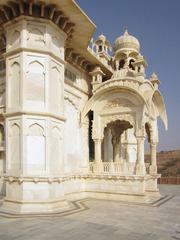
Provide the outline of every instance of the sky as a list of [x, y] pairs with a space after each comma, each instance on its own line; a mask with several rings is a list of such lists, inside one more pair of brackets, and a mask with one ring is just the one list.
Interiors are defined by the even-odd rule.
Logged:
[[124, 30], [127, 26], [129, 34], [131, 34], [139, 39], [141, 46], [141, 53], [146, 59], [148, 63], [148, 67], [145, 73], [148, 79], [154, 71], [157, 75], [161, 83], [159, 88], [164, 98], [166, 106], [168, 118], [168, 131], [166, 131], [161, 121], [158, 121], [159, 125], [159, 140], [158, 149], [159, 151], [180, 149], [180, 26], [180, 0], [135, 0], [75, 0], [95, 24], [97, 28], [93, 38], [96, 39], [98, 35], [103, 33], [113, 46], [115, 39], [124, 33]]

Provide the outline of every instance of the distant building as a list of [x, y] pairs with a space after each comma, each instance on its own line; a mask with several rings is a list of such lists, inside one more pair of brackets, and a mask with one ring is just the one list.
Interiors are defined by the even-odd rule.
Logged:
[[[141, 54], [139, 41], [125, 30], [124, 34], [115, 40], [113, 50], [105, 35], [100, 35], [96, 41], [91, 40], [96, 27], [93, 23], [73, 0], [29, 1], [2, 0], [0, 11], [0, 107], [1, 114], [0, 137], [1, 144], [0, 151], [1, 191], [5, 196], [1, 211], [21, 213], [53, 212], [69, 208], [69, 202], [73, 200], [88, 197], [144, 202], [152, 197], [158, 197], [157, 179], [156, 148], [158, 141], [157, 119], [159, 115], [167, 128], [167, 118], [163, 98], [158, 88], [159, 82], [157, 75], [153, 73], [151, 79], [146, 79], [145, 70], [147, 63]], [[144, 142], [147, 135], [151, 151], [151, 164], [147, 166], [144, 161]]]

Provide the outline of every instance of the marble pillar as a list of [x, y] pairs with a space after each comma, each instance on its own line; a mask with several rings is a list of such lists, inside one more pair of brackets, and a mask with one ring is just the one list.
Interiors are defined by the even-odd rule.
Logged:
[[95, 146], [95, 162], [97, 163], [101, 163], [102, 161], [101, 150], [101, 146], [102, 140], [100, 139], [96, 139], [94, 140]]
[[137, 153], [136, 168], [136, 174], [139, 175], [144, 175], [146, 172], [144, 158], [144, 143], [145, 139], [144, 136], [139, 136], [141, 137], [137, 137]]
[[150, 174], [157, 174], [157, 165], [156, 154], [157, 144], [155, 143], [150, 143], [150, 147], [151, 161], [149, 171]]

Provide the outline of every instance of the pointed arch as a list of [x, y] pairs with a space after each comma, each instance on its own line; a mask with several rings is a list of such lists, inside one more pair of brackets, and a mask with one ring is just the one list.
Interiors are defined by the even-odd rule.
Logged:
[[44, 72], [44, 66], [40, 61], [36, 60], [32, 61], [28, 64], [28, 68], [29, 72], [32, 67], [35, 71], [40, 72]]
[[20, 127], [17, 123], [13, 123], [11, 126], [10, 131], [10, 136], [16, 136], [20, 135]]
[[28, 135], [33, 136], [44, 136], [44, 128], [40, 125], [36, 123], [35, 123], [31, 125], [30, 125], [28, 129]]

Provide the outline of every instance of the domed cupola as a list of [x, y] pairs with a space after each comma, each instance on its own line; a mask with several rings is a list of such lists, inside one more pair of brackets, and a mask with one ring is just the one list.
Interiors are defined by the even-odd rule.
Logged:
[[134, 52], [139, 53], [140, 48], [140, 44], [137, 38], [136, 38], [128, 33], [127, 29], [126, 29], [123, 35], [123, 36], [118, 37], [115, 41], [114, 48], [115, 55], [120, 52], [126, 52], [126, 51], [130, 52]]

